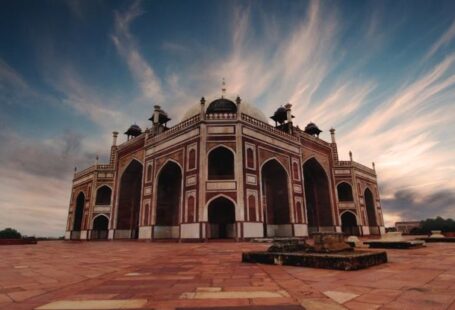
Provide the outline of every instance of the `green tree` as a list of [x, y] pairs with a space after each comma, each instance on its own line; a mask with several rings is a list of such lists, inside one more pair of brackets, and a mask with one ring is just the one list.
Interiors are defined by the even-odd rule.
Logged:
[[438, 216], [437, 218], [433, 219], [427, 219], [423, 221], [421, 221], [421, 228], [423, 232], [428, 233], [433, 230], [440, 230], [443, 232], [455, 232], [455, 222], [453, 219], [447, 218], [449, 219], [444, 219]]
[[5, 229], [0, 231], [0, 239], [21, 239], [22, 237], [22, 235], [16, 230], [12, 228], [7, 228]]

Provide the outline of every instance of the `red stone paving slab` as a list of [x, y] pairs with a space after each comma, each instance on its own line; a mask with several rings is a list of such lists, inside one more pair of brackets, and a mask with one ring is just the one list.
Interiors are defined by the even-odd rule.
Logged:
[[247, 264], [240, 263], [241, 251], [266, 249], [267, 244], [242, 243], [156, 243], [131, 241], [99, 242], [41, 242], [36, 245], [0, 247], [0, 309], [32, 309], [54, 301], [77, 300], [147, 300], [144, 309], [221, 309], [365, 309], [455, 309], [455, 244], [432, 243], [423, 248], [408, 250], [387, 250], [390, 263], [363, 270], [348, 272], [297, 267]]

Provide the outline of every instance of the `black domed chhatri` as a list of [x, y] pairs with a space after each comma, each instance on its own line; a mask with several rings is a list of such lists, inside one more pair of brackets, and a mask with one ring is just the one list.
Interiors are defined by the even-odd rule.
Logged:
[[311, 135], [316, 136], [320, 136], [318, 135], [322, 132], [317, 126], [317, 125], [311, 122], [305, 127], [305, 128], [304, 132]]
[[206, 111], [206, 113], [236, 113], [237, 111], [237, 105], [233, 102], [230, 100], [223, 98], [219, 98], [221, 99], [217, 99], [210, 103]]
[[275, 112], [273, 116], [270, 117], [271, 119], [280, 124], [283, 124], [287, 119], [287, 112], [286, 108], [283, 107], [279, 107]]
[[[168, 114], [158, 106], [155, 106], [155, 107], [159, 113], [158, 122], [161, 124], [165, 124], [169, 121], [171, 120], [168, 116]], [[148, 119], [153, 122], [153, 113], [152, 116]]]
[[129, 128], [124, 134], [135, 137], [139, 136], [142, 132], [142, 130], [138, 125], [134, 124], [129, 127]]

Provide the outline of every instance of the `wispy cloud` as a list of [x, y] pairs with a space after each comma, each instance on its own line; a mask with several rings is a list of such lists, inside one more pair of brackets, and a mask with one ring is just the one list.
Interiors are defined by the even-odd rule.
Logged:
[[159, 103], [163, 101], [163, 97], [160, 80], [152, 67], [144, 58], [141, 53], [129, 28], [133, 20], [145, 12], [142, 11], [140, 1], [135, 1], [127, 11], [123, 12], [117, 12], [115, 15], [115, 30], [111, 37], [119, 53], [126, 61], [130, 71], [136, 80], [138, 81], [143, 94], [146, 98], [151, 99]]
[[426, 60], [432, 56], [439, 50], [445, 46], [455, 38], [455, 21], [454, 19], [451, 25], [437, 41], [435, 42], [427, 53], [424, 59]]
[[31, 99], [38, 97], [38, 95], [21, 74], [2, 59], [0, 57], [0, 99], [3, 104], [8, 105], [25, 105]]
[[23, 233], [28, 235], [49, 236], [57, 237], [63, 235], [65, 226], [65, 219], [67, 215], [73, 168], [76, 163], [86, 166], [94, 162], [95, 154], [87, 152], [86, 147], [83, 143], [83, 137], [76, 133], [67, 131], [57, 137], [43, 141], [36, 141], [27, 137], [21, 136], [5, 128], [0, 134], [3, 146], [0, 150], [0, 187], [2, 191], [0, 198], [0, 206], [3, 215], [0, 219], [0, 228], [9, 227], [15, 227]]

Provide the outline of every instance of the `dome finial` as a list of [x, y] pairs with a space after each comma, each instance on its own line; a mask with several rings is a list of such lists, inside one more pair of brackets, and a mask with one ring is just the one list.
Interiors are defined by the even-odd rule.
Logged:
[[222, 87], [221, 91], [222, 89], [222, 94], [221, 98], [224, 98], [226, 91], [226, 86], [225, 79], [223, 76], [222, 81]]

